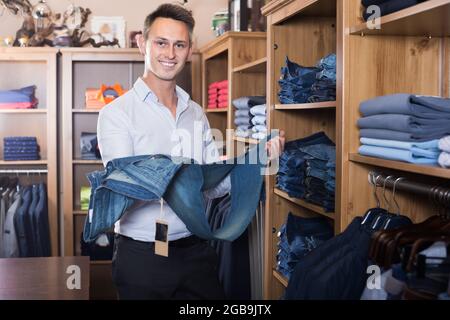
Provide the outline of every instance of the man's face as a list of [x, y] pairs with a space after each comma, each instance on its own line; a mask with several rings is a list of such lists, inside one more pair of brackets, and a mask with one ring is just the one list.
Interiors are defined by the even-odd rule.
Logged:
[[182, 22], [168, 18], [157, 18], [151, 26], [148, 32], [148, 36], [146, 42], [142, 37], [140, 45], [141, 52], [145, 54], [146, 66], [157, 78], [166, 81], [173, 81], [183, 68], [186, 61], [191, 57], [191, 50], [188, 27]]

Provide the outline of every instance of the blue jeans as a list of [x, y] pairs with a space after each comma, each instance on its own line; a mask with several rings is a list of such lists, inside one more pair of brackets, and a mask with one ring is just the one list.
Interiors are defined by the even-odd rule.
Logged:
[[[248, 151], [245, 155], [233, 160], [232, 164], [220, 163], [201, 165], [192, 163], [184, 164], [180, 161], [187, 159], [173, 158], [164, 155], [131, 157], [116, 159], [109, 162], [105, 170], [91, 173], [87, 175], [92, 187], [90, 206], [93, 210], [92, 221], [86, 220], [84, 231], [84, 238], [86, 242], [91, 241], [114, 225], [129, 208], [138, 200], [150, 201], [163, 198], [191, 232], [204, 239], [216, 239], [233, 241], [244, 232], [256, 211], [260, 197], [263, 184], [263, 172], [267, 162], [267, 156], [265, 150], [266, 139]], [[230, 174], [231, 188], [231, 210], [227, 220], [221, 228], [212, 232], [205, 213], [205, 206], [203, 196], [203, 191], [214, 188]]]

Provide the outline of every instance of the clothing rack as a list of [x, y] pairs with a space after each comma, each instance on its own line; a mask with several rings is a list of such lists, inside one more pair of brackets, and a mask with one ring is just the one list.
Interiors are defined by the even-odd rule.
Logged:
[[14, 174], [32, 174], [36, 173], [39, 174], [44, 173], [48, 173], [48, 170], [46, 169], [31, 169], [29, 170], [25, 169], [21, 169], [19, 170], [0, 170], [0, 175], [1, 173]]
[[409, 180], [403, 177], [390, 176], [386, 176], [375, 172], [369, 172], [368, 179], [369, 177], [369, 183], [374, 184], [378, 187], [394, 189], [394, 191], [402, 190], [408, 192], [427, 197], [432, 201], [438, 204], [446, 207], [450, 207], [450, 188], [436, 185], [431, 185]]

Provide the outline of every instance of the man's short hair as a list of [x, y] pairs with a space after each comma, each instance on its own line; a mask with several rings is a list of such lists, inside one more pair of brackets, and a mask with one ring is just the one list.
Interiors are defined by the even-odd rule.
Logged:
[[147, 16], [144, 23], [144, 27], [143, 34], [145, 39], [149, 38], [148, 37], [148, 32], [150, 28], [154, 21], [158, 18], [168, 18], [183, 22], [187, 25], [189, 32], [190, 41], [192, 41], [192, 35], [195, 24], [195, 21], [193, 17], [192, 12], [183, 7], [179, 5], [173, 4], [162, 4], [154, 11]]

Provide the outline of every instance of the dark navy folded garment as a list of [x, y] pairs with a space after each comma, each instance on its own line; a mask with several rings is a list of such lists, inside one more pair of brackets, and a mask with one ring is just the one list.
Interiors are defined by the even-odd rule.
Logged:
[[[393, 1], [389, 1], [378, 4], [378, 6], [380, 10], [380, 15], [383, 16], [399, 11], [412, 6], [416, 5], [422, 1], [416, 0], [391, 0]], [[374, 12], [365, 10], [363, 12], [363, 17], [366, 21], [374, 15]]]
[[40, 150], [39, 149], [37, 145], [35, 146], [20, 146], [10, 147], [5, 146], [3, 150], [4, 150], [4, 153], [36, 153]]
[[31, 137], [24, 136], [20, 137], [3, 137], [4, 143], [12, 143], [21, 142], [19, 143], [28, 142], [35, 142], [37, 141], [36, 137]]
[[31, 156], [16, 156], [18, 157], [12, 156], [14, 157], [7, 156], [5, 155], [4, 157], [4, 161], [11, 161], [34, 160], [38, 160], [41, 158], [37, 155]]

